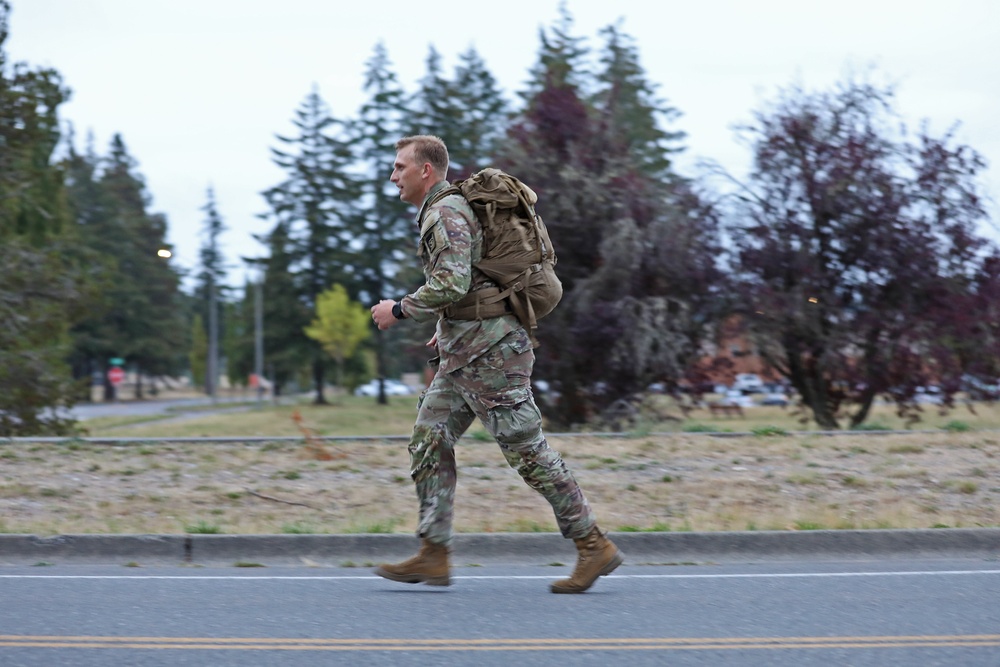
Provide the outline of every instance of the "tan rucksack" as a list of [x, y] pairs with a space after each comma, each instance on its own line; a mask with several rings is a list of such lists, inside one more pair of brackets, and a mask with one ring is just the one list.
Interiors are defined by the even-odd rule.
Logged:
[[445, 310], [445, 316], [454, 319], [484, 319], [512, 312], [526, 329], [537, 346], [534, 334], [538, 320], [551, 312], [561, 299], [563, 289], [554, 269], [557, 258], [544, 223], [534, 208], [538, 195], [516, 178], [498, 169], [487, 168], [462, 181], [457, 181], [437, 194], [431, 205], [445, 196], [458, 193], [468, 201], [481, 225], [484, 234], [482, 259], [475, 266], [497, 284], [499, 288], [487, 288], [471, 292]]

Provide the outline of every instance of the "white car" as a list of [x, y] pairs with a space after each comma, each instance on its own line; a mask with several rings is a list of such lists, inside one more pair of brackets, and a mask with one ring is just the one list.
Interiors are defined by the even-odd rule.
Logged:
[[765, 386], [758, 374], [750, 373], [740, 373], [735, 376], [735, 381], [732, 388], [748, 393], [760, 393], [764, 392]]
[[742, 393], [742, 391], [735, 389], [730, 389], [723, 395], [722, 402], [725, 405], [736, 405], [742, 407], [753, 407], [755, 404], [752, 398]]
[[[386, 396], [393, 396], [410, 395], [415, 393], [413, 389], [399, 380], [389, 379], [384, 379]], [[356, 388], [354, 392], [355, 396], [377, 396], [379, 393], [379, 379], [374, 379]]]
[[780, 406], [784, 407], [789, 405], [789, 397], [785, 394], [781, 392], [771, 392], [773, 393], [768, 393], [763, 396], [760, 401], [761, 405], [770, 406]]

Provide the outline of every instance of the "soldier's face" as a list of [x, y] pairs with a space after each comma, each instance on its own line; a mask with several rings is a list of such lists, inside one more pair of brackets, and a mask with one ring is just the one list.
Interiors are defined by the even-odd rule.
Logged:
[[390, 181], [398, 187], [401, 200], [418, 207], [422, 204], [425, 193], [425, 182], [424, 173], [429, 170], [429, 165], [418, 163], [414, 155], [416, 147], [412, 144], [403, 147], [397, 153]]

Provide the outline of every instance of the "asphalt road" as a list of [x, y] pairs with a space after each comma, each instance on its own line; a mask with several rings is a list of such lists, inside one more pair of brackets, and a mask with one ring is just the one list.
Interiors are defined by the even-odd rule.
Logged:
[[436, 665], [686, 665], [851, 666], [932, 665], [998, 667], [1000, 657], [1000, 561], [976, 559], [673, 566], [624, 566], [583, 595], [552, 595], [547, 582], [566, 573], [567, 567], [512, 566], [460, 567], [450, 589], [400, 584], [374, 577], [367, 568], [225, 568], [96, 566], [0, 567], [0, 665], [7, 667], [69, 665], [76, 667], [135, 666]]

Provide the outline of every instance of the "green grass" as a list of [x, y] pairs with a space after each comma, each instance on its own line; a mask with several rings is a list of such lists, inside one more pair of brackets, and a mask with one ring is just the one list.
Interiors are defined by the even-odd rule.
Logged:
[[220, 534], [223, 532], [220, 526], [209, 523], [203, 520], [200, 520], [194, 524], [186, 525], [184, 529], [185, 533], [192, 534]]
[[[298, 410], [305, 426], [318, 435], [337, 436], [409, 436], [416, 412], [416, 396], [389, 397], [387, 405], [380, 405], [372, 397], [338, 396], [335, 404], [320, 406], [307, 402], [296, 405], [251, 404], [244, 411], [198, 416], [178, 421], [171, 415], [160, 417], [116, 417], [81, 421], [89, 436], [135, 438], [137, 443], [163, 437], [233, 437], [302, 436], [292, 417], [293, 411]], [[743, 418], [711, 417], [706, 409], [696, 409], [682, 423], [664, 422], [653, 428], [658, 431], [679, 431], [689, 433], [718, 432], [747, 432], [762, 436], [775, 436], [794, 431], [821, 431], [813, 422], [803, 423], [792, 410], [774, 406], [759, 406], [745, 409]], [[943, 429], [952, 432], [972, 430], [1000, 429], [1000, 404], [979, 403], [974, 414], [961, 405], [943, 416], [935, 410], [926, 410], [923, 419], [908, 428], [889, 405], [875, 405], [868, 420], [854, 429], [858, 431]], [[477, 442], [491, 441], [490, 436], [478, 426], [467, 432], [467, 437]], [[844, 418], [841, 425], [846, 431], [848, 422]]]
[[951, 432], [966, 432], [972, 430], [972, 427], [966, 421], [956, 420], [952, 420], [940, 427], [944, 430]]
[[751, 432], [754, 436], [761, 437], [772, 437], [789, 435], [789, 431], [783, 427], [771, 425], [752, 428]]
[[304, 425], [317, 435], [336, 436], [410, 435], [416, 413], [416, 396], [389, 397], [387, 405], [378, 405], [373, 397], [338, 396], [337, 404], [319, 406], [309, 403], [294, 406], [265, 404], [239, 412], [208, 414], [178, 421], [171, 415], [154, 418], [102, 418], [81, 422], [88, 435], [94, 437], [146, 438], [169, 437], [233, 437], [244, 436], [259, 437], [274, 436], [283, 437], [303, 435], [291, 417], [298, 409]]
[[394, 532], [396, 527], [402, 522], [393, 518], [388, 520], [376, 521], [369, 523], [354, 524], [348, 528], [345, 532], [351, 534], [390, 534]]
[[286, 534], [317, 534], [323, 532], [307, 523], [303, 522], [295, 522], [293, 523], [286, 523], [281, 528], [281, 533]]

